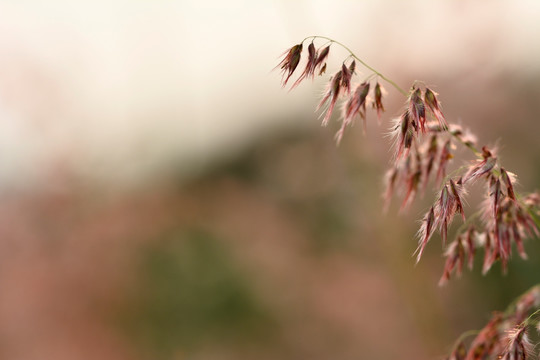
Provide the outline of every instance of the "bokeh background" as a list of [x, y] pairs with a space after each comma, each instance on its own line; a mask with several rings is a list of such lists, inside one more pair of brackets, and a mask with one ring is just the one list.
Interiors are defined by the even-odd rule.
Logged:
[[[283, 51], [310, 35], [327, 35], [348, 44], [360, 57], [406, 88], [416, 79], [423, 80], [440, 93], [447, 118], [471, 128], [482, 144], [497, 144], [505, 167], [520, 175], [520, 191], [540, 189], [540, 3], [536, 1], [243, 1], [101, 0], [91, 1], [1, 1], [0, 5], [0, 359], [284, 359], [435, 359], [444, 355], [460, 332], [481, 327], [495, 310], [499, 310], [540, 279], [540, 246], [537, 238], [526, 244], [530, 260], [513, 259], [505, 277], [498, 266], [483, 278], [478, 266], [443, 288], [436, 286], [444, 263], [438, 241], [431, 242], [423, 260], [414, 267], [415, 230], [433, 195], [430, 191], [405, 214], [397, 215], [398, 204], [382, 215], [382, 176], [389, 162], [387, 120], [399, 114], [404, 99], [390, 87], [382, 126], [371, 116], [366, 137], [358, 125], [349, 130], [339, 148], [332, 141], [338, 122], [324, 129], [313, 111], [329, 74], [289, 92], [281, 89], [279, 72], [271, 72]], [[339, 65], [346, 53], [334, 46], [329, 67]], [[454, 164], [462, 164], [469, 154], [459, 152]]]

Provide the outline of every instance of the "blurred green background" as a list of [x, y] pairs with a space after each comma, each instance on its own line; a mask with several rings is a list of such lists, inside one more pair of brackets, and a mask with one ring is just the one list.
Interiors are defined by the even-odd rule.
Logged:
[[[414, 265], [415, 236], [421, 217], [435, 196], [430, 190], [403, 215], [395, 201], [387, 215], [382, 215], [382, 177], [389, 163], [388, 120], [399, 113], [405, 99], [389, 87], [382, 126], [377, 125], [375, 114], [369, 114], [367, 136], [358, 125], [351, 128], [338, 148], [333, 141], [338, 121], [323, 129], [313, 111], [328, 75], [288, 93], [280, 88], [278, 72], [269, 73], [283, 51], [310, 34], [328, 35], [346, 43], [359, 55], [405, 88], [416, 79], [424, 80], [439, 93], [447, 118], [472, 129], [481, 144], [498, 145], [503, 166], [520, 176], [518, 191], [528, 192], [540, 188], [539, 116], [540, 112], [539, 5], [534, 2], [441, 1], [311, 2], [260, 1], [204, 2], [178, 1], [16, 2], [5, 1], [0, 8], [0, 359], [341, 359], [429, 359], [443, 356], [460, 333], [483, 326], [493, 310], [503, 310], [510, 301], [540, 280], [540, 245], [537, 238], [525, 243], [529, 261], [513, 258], [504, 277], [498, 265], [483, 277], [479, 256], [473, 271], [441, 288], [437, 285], [444, 263], [438, 236], [430, 243], [420, 264]], [[333, 47], [329, 67], [340, 65], [345, 53]], [[457, 151], [453, 167], [471, 159], [467, 151]], [[467, 212], [472, 213], [479, 199], [471, 195]]]

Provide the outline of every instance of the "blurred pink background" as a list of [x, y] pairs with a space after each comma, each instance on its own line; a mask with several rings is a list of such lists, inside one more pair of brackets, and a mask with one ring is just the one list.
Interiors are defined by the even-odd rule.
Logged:
[[[0, 359], [365, 359], [432, 359], [444, 355], [460, 332], [481, 327], [493, 310], [498, 310], [539, 280], [540, 247], [535, 240], [527, 243], [530, 260], [512, 259], [509, 275], [502, 276], [497, 268], [483, 278], [477, 268], [440, 289], [437, 285], [444, 261], [438, 241], [429, 244], [427, 257], [414, 267], [415, 232], [420, 218], [433, 196], [429, 192], [406, 214], [398, 216], [396, 204], [387, 216], [382, 214], [382, 177], [389, 160], [387, 121], [399, 113], [404, 99], [389, 86], [383, 125], [377, 126], [373, 116], [364, 137], [359, 125], [349, 130], [339, 148], [332, 141], [337, 124], [322, 129], [314, 109], [330, 73], [291, 92], [281, 89], [279, 72], [271, 72], [283, 51], [310, 35], [326, 35], [347, 44], [357, 55], [405, 88], [418, 78], [439, 92], [447, 118], [471, 128], [482, 144], [498, 144], [505, 167], [519, 175], [521, 191], [540, 189], [540, 145], [538, 141], [540, 106], [540, 3], [533, 1], [333, 1], [147, 1], [43, 2], [29, 0], [0, 3]], [[336, 68], [347, 54], [333, 46], [328, 66]], [[467, 156], [463, 151], [455, 161], [458, 166]]]

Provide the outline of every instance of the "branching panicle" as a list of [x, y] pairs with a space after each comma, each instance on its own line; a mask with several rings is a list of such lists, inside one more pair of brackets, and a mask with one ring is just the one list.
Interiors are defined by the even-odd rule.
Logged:
[[[447, 359], [453, 359], [474, 360], [478, 359], [495, 360], [503, 359], [510, 360], [517, 360], [536, 359], [535, 349], [527, 333], [532, 329], [538, 328], [540, 323], [538, 320], [540, 301], [540, 286], [538, 285], [530, 289], [520, 297], [503, 313], [498, 312], [493, 314], [492, 318], [481, 330], [473, 333], [477, 333], [476, 337], [472, 340], [468, 346], [464, 336], [460, 336]], [[464, 334], [470, 334], [470, 331]]]
[[[494, 149], [485, 146], [478, 150], [476, 137], [458, 124], [449, 123], [443, 114], [437, 92], [416, 81], [408, 92], [364, 62], [343, 44], [326, 37], [312, 36], [286, 51], [280, 65], [285, 86], [300, 62], [303, 42], [310, 39], [306, 67], [294, 84], [293, 88], [309, 77], [313, 79], [316, 72], [320, 75], [326, 71], [326, 62], [331, 44], [337, 44], [349, 52], [340, 69], [330, 78], [325, 92], [317, 110], [326, 105], [323, 126], [329, 123], [338, 100], [343, 102], [342, 123], [336, 137], [338, 143], [342, 140], [346, 128], [352, 125], [356, 117], [361, 118], [366, 130], [367, 104], [375, 110], [380, 124], [385, 93], [379, 81], [385, 81], [407, 98], [400, 116], [392, 120], [389, 134], [393, 140], [391, 165], [385, 176], [385, 211], [395, 195], [403, 197], [401, 211], [409, 206], [420, 189], [424, 192], [430, 182], [431, 173], [435, 174], [433, 181], [439, 188], [437, 198], [426, 213], [417, 234], [416, 263], [420, 260], [428, 243], [436, 231], [440, 232], [446, 259], [439, 285], [444, 285], [454, 274], [461, 276], [465, 264], [471, 270], [479, 248], [484, 250], [482, 273], [487, 273], [496, 261], [500, 261], [505, 273], [514, 246], [522, 258], [527, 258], [523, 242], [526, 237], [540, 236], [540, 193], [520, 194], [515, 191], [516, 176], [502, 167]], [[529, 328], [536, 328], [540, 333], [540, 284], [523, 294], [505, 313], [495, 313], [485, 327], [479, 331], [473, 341], [465, 342], [465, 336], [458, 338], [447, 360], [527, 360], [536, 356], [528, 335]], [[464, 199], [469, 186], [474, 183], [481, 183], [485, 195], [479, 211], [466, 217]], [[459, 143], [471, 151], [477, 159], [447, 175], [454, 150]], [[357, 62], [370, 71], [370, 75], [358, 81], [359, 85], [352, 86]], [[449, 228], [458, 213], [463, 225], [456, 231], [454, 239], [446, 246]], [[331, 43], [323, 49], [316, 49], [314, 42], [318, 37]]]
[[[475, 136], [459, 125], [448, 122], [443, 114], [438, 94], [420, 82], [415, 82], [408, 93], [391, 80], [365, 63], [344, 45], [332, 39], [313, 35], [287, 50], [283, 59], [279, 64], [283, 74], [283, 85], [285, 86], [297, 68], [301, 58], [304, 41], [311, 39], [307, 52], [306, 66], [294, 84], [293, 88], [308, 78], [314, 78], [316, 72], [324, 73], [331, 44], [339, 45], [349, 52], [338, 71], [331, 76], [321, 101], [317, 109], [325, 107], [322, 124], [327, 125], [331, 119], [337, 102], [342, 102], [341, 125], [336, 135], [338, 144], [343, 138], [347, 127], [353, 125], [356, 118], [361, 118], [366, 132], [369, 105], [375, 110], [379, 121], [384, 110], [383, 101], [385, 93], [379, 81], [385, 81], [406, 97], [405, 106], [400, 116], [392, 121], [389, 133], [393, 140], [392, 145], [394, 155], [385, 179], [385, 210], [389, 207], [392, 197], [402, 196], [401, 210], [407, 209], [420, 190], [424, 193], [430, 181], [431, 173], [435, 174], [434, 183], [440, 187], [437, 198], [424, 217], [418, 236], [417, 261], [419, 261], [427, 244], [437, 229], [445, 247], [447, 242], [448, 232], [456, 214], [460, 215], [464, 231], [457, 230], [454, 239], [445, 250], [446, 263], [441, 283], [447, 282], [454, 270], [459, 274], [465, 262], [472, 268], [478, 248], [484, 249], [483, 274], [499, 259], [505, 272], [514, 245], [521, 257], [526, 258], [524, 239], [538, 234], [540, 195], [535, 193], [522, 195], [515, 192], [516, 176], [501, 166], [495, 150], [485, 146], [478, 150]], [[485, 189], [485, 199], [481, 204], [479, 221], [474, 215], [467, 219], [464, 197], [471, 183], [482, 182]], [[461, 145], [472, 151], [477, 159], [447, 176], [456, 145]], [[355, 70], [358, 62], [371, 73], [353, 85], [355, 77], [360, 76]], [[319, 38], [331, 42], [326, 47], [317, 49], [314, 42]]]

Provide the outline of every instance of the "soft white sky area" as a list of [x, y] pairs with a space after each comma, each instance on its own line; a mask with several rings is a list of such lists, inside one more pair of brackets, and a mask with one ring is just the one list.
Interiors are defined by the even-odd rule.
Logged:
[[[281, 90], [279, 73], [270, 73], [284, 50], [310, 34], [326, 35], [347, 43], [370, 63], [389, 71], [420, 69], [424, 72], [457, 71], [481, 66], [483, 70], [496, 71], [504, 67], [525, 73], [540, 72], [540, 1], [294, 1], [246, 0], [210, 1], [106, 0], [86, 1], [0, 1], [0, 190], [17, 186], [40, 186], [51, 172], [68, 169], [83, 178], [122, 184], [135, 181], [171, 167], [188, 174], [192, 166], [201, 166], [240, 147], [252, 136], [286, 124], [287, 114], [310, 112], [320, 86], [303, 86], [291, 93]], [[313, 126], [319, 126], [314, 115]]]

